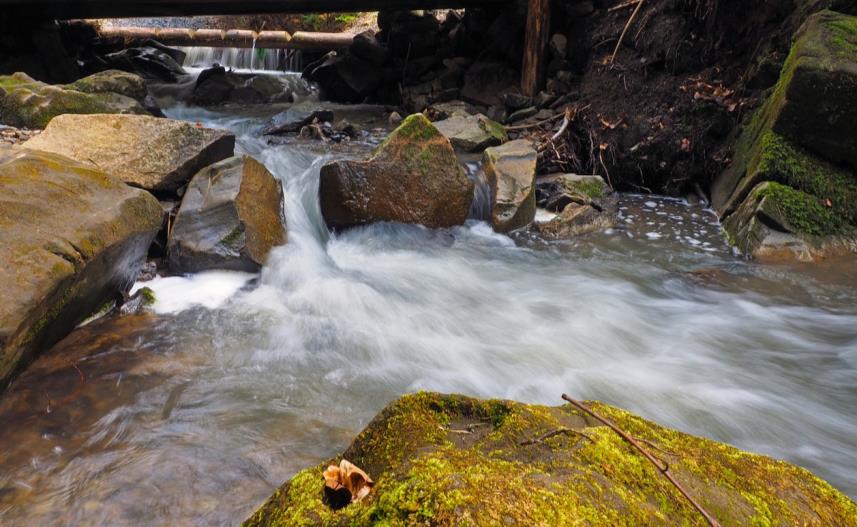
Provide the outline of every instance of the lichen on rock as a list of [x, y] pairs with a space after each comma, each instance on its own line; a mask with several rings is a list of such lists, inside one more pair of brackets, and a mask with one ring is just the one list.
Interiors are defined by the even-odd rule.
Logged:
[[[549, 407], [499, 400], [479, 400], [461, 396], [421, 393], [401, 397], [378, 414], [342, 455], [372, 473], [376, 485], [365, 499], [335, 512], [322, 501], [324, 464], [299, 472], [246, 521], [244, 526], [394, 526], [417, 525], [454, 526], [532, 525], [573, 526], [706, 525], [702, 517], [654, 467], [610, 429], [571, 406]], [[652, 448], [654, 453], [668, 462], [672, 473], [723, 526], [768, 525], [857, 526], [857, 504], [805, 469], [709, 440], [671, 430], [609, 405], [592, 401], [591, 407]]]

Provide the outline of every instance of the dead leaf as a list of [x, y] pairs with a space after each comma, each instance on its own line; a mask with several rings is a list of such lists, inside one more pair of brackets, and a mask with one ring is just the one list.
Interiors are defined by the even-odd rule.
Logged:
[[826, 198], [824, 203], [826, 207], [830, 208], [833, 206], [832, 201], [828, 198]]
[[334, 465], [329, 465], [323, 474], [326, 488], [331, 490], [333, 494], [345, 493], [346, 490], [350, 495], [350, 502], [354, 502], [359, 501], [369, 494], [374, 483], [372, 479], [362, 470], [347, 460], [343, 459], [338, 466]]
[[606, 151], [609, 147], [609, 143], [605, 142], [601, 143], [600, 142], [599, 149], [602, 151]]
[[691, 148], [691, 143], [690, 139], [685, 137], [686, 138], [682, 138], [680, 147], [683, 152], [689, 152]]
[[607, 128], [611, 130], [615, 129], [616, 128], [622, 123], [623, 119], [624, 118], [620, 118], [617, 122], [613, 123], [610, 122], [603, 118], [599, 118], [600, 121], [603, 127]]

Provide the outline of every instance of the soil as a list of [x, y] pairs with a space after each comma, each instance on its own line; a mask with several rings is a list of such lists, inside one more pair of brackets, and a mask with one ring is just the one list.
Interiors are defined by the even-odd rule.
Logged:
[[601, 174], [618, 189], [679, 195], [707, 193], [712, 179], [730, 162], [730, 145], [739, 124], [750, 115], [776, 81], [788, 51], [791, 36], [808, 14], [828, 7], [852, 14], [857, 8], [853, 2], [822, 0], [782, 0], [770, 2], [735, 0], [644, 0], [614, 59], [610, 60], [623, 29], [636, 5], [613, 9], [623, 4], [625, 0], [610, 0], [588, 17], [573, 17], [562, 12], [554, 13], [554, 30], [576, 38], [570, 38], [567, 65], [573, 68], [574, 78], [568, 85], [568, 95], [578, 112], [566, 145], [558, 145], [558, 155], [545, 155], [539, 167], [545, 172], [564, 171]]

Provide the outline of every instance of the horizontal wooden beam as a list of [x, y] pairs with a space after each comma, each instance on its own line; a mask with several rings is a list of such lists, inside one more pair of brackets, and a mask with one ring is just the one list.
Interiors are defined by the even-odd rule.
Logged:
[[99, 30], [100, 37], [109, 41], [120, 43], [125, 46], [138, 45], [148, 40], [155, 40], [163, 44], [173, 46], [194, 46], [201, 47], [244, 48], [295, 49], [325, 51], [348, 48], [353, 40], [353, 35], [344, 33], [298, 32], [292, 35], [284, 31], [221, 30], [207, 29], [126, 27], [106, 27]]
[[18, 16], [53, 18], [59, 19], [133, 17], [153, 17], [282, 13], [320, 13], [374, 11], [389, 9], [434, 9], [503, 6], [512, 0], [0, 0], [0, 13], [14, 13]]

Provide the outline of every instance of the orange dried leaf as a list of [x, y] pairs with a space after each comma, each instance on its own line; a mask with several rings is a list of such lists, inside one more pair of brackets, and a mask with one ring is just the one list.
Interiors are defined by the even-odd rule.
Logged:
[[352, 502], [359, 501], [369, 494], [374, 483], [373, 481], [364, 471], [347, 460], [342, 459], [339, 466], [333, 465], [329, 465], [323, 473], [325, 482], [325, 486], [335, 491], [343, 488], [350, 492]]

